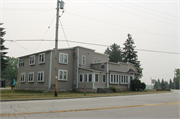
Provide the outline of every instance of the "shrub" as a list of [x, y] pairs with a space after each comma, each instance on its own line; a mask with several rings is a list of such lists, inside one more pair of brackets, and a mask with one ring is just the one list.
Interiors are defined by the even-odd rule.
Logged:
[[139, 90], [141, 87], [141, 81], [139, 79], [135, 79], [131, 81], [131, 89], [134, 91]]
[[141, 89], [143, 89], [143, 91], [146, 87], [146, 85], [143, 81], [143, 83], [141, 83]]
[[117, 92], [117, 89], [114, 87], [109, 87], [109, 90], [110, 88], [113, 92]]

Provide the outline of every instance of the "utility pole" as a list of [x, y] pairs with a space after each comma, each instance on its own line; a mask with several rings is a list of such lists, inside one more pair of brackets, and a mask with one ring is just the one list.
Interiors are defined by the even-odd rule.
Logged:
[[55, 70], [55, 96], [57, 97], [58, 96], [57, 89], [57, 78], [58, 76], [57, 77], [58, 73], [57, 67], [58, 63], [58, 51], [57, 53], [58, 47], [58, 35], [59, 21], [59, 6], [60, 4], [60, 9], [63, 9], [64, 7], [64, 2], [61, 0], [62, 1], [57, 0], [57, 6], [56, 10], [57, 8], [56, 19], [56, 25], [55, 40], [55, 60], [54, 64]]
[[175, 88], [175, 74], [176, 68], [174, 71], [174, 90]]

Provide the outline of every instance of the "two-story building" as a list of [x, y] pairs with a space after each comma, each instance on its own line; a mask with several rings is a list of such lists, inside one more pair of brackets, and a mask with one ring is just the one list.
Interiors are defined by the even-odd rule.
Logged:
[[[129, 63], [123, 63], [121, 62], [117, 63], [109, 62], [109, 57], [108, 55], [95, 52], [95, 50], [83, 47], [78, 46], [76, 47], [62, 49], [58, 49], [58, 79], [57, 86], [58, 90], [72, 90], [76, 89], [78, 91], [83, 91], [85, 86], [87, 92], [96, 92], [98, 88], [108, 88], [112, 86], [116, 87], [119, 91], [126, 90], [130, 90], [130, 81], [134, 79], [138, 74], [136, 69], [133, 64]], [[20, 57], [19, 58], [18, 79], [20, 78], [21, 74], [23, 74], [17, 86], [17, 89], [26, 90], [35, 90], [50, 91], [54, 91], [55, 77], [55, 50], [51, 49], [53, 50], [48, 50]]]

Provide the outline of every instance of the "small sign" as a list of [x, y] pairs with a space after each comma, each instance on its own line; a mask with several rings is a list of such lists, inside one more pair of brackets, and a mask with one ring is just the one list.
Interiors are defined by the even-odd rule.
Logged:
[[156, 80], [154, 79], [151, 80], [152, 84], [155, 84]]

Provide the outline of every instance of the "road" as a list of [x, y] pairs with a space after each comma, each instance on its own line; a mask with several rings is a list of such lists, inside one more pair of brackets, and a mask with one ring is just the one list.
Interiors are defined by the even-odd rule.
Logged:
[[65, 119], [115, 119], [119, 118], [124, 119], [166, 119], [164, 118], [171, 119], [180, 119], [180, 114], [179, 116], [180, 108], [180, 91], [175, 90], [169, 93], [152, 94], [140, 95], [118, 96], [110, 97], [86, 98], [72, 99], [48, 100], [36, 101], [23, 101], [1, 102], [0, 105], [1, 109], [0, 115], [0, 119], [51, 119], [55, 118], [60, 119], [58, 118]]

